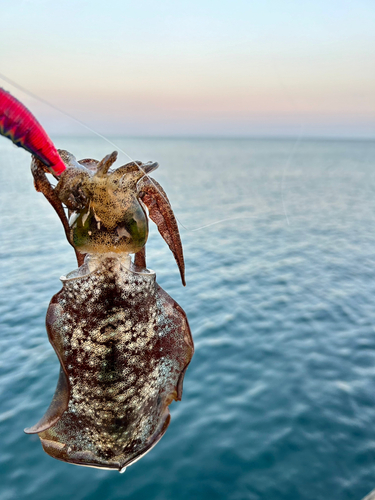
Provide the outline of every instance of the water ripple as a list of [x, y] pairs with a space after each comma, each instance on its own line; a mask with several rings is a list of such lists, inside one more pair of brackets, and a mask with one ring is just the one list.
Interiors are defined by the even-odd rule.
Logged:
[[[134, 156], [159, 159], [161, 166], [156, 177], [165, 188], [180, 219], [192, 228], [230, 217], [237, 218], [196, 232], [182, 231], [186, 260], [188, 288], [182, 289], [171, 255], [155, 229], [151, 230], [148, 252], [149, 266], [157, 272], [159, 283], [186, 309], [198, 349], [186, 376], [183, 401], [171, 406], [172, 424], [157, 447], [123, 474], [73, 466], [53, 460], [43, 452], [37, 437], [24, 435], [22, 429], [37, 422], [51, 401], [58, 374], [58, 362], [45, 334], [44, 317], [50, 299], [60, 288], [59, 276], [75, 268], [74, 258], [58, 222], [42, 196], [34, 192], [25, 158], [3, 140], [0, 175], [2, 210], [1, 226], [0, 357], [0, 500], [100, 499], [126, 499], [309, 500], [359, 500], [375, 487], [375, 234], [372, 230], [375, 211], [375, 177], [370, 159], [375, 160], [374, 142], [301, 141], [284, 178], [284, 201], [291, 224], [287, 225], [280, 195], [283, 163], [290, 153], [289, 141], [225, 140], [127, 140], [126, 149], [134, 148]], [[61, 145], [83, 157], [102, 157], [106, 152], [93, 139], [61, 139]], [[12, 161], [14, 174], [10, 177], [5, 163]]]

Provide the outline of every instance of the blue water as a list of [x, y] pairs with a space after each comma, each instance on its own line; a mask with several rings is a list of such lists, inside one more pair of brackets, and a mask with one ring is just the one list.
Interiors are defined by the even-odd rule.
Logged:
[[[155, 176], [165, 189], [181, 222], [190, 230], [228, 217], [232, 219], [195, 232], [181, 228], [187, 267], [187, 288], [182, 288], [173, 257], [155, 229], [148, 244], [148, 266], [156, 271], [160, 285], [182, 305], [188, 315], [197, 350], [185, 378], [183, 400], [171, 405], [172, 423], [159, 445], [123, 474], [74, 466], [53, 460], [44, 453], [37, 437], [24, 435], [23, 429], [37, 422], [49, 404], [57, 382], [58, 362], [45, 334], [44, 319], [49, 300], [60, 288], [59, 277], [75, 268], [74, 254], [66, 242], [58, 219], [40, 194], [34, 192], [27, 153], [14, 148], [6, 139], [0, 141], [1, 277], [0, 304], [0, 500], [22, 499], [237, 500], [359, 500], [375, 487], [375, 143], [370, 141], [252, 140], [113, 139], [135, 159], [157, 159], [161, 165]], [[81, 157], [102, 157], [113, 149], [97, 139], [56, 138], [55, 143]]]

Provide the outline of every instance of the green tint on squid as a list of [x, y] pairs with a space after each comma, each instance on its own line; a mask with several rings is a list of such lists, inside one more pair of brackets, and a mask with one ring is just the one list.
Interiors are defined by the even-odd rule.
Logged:
[[137, 183], [144, 175], [146, 170], [151, 172], [158, 164], [144, 165], [145, 170], [141, 169], [137, 163], [133, 162], [113, 171], [109, 170], [116, 158], [118, 153], [113, 153], [104, 158], [101, 162], [95, 164], [95, 168], [85, 168], [80, 164], [75, 164], [70, 155], [68, 169], [62, 176], [56, 189], [60, 198], [74, 213], [71, 219], [71, 233], [73, 245], [80, 253], [138, 253], [146, 243], [148, 235], [148, 222], [146, 213], [138, 198]]

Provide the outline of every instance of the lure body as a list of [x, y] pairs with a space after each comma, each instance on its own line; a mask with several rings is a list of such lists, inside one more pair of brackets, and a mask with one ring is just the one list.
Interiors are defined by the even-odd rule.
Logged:
[[[74, 464], [102, 468], [123, 470], [150, 450], [163, 435], [170, 421], [168, 405], [174, 400], [181, 400], [183, 378], [194, 351], [193, 343], [186, 315], [179, 305], [156, 283], [155, 273], [147, 269], [144, 249], [148, 234], [148, 220], [145, 207], [174, 255], [184, 284], [184, 260], [177, 224], [167, 197], [159, 184], [146, 175], [159, 165], [151, 163], [132, 162], [117, 169], [110, 169], [117, 157], [116, 151], [100, 161], [89, 159], [78, 161], [69, 151], [55, 150], [52, 143], [52, 158], [38, 154], [32, 158], [32, 170], [36, 189], [44, 194], [61, 219], [68, 240], [75, 250], [79, 268], [62, 278], [63, 289], [53, 297], [48, 309], [46, 323], [49, 339], [60, 361], [60, 375], [54, 397], [44, 417], [25, 433], [39, 434], [44, 450], [53, 457]], [[59, 170], [57, 187], [53, 189], [45, 174], [57, 154], [63, 166]], [[0, 116], [10, 116], [3, 104], [9, 102], [8, 95], [4, 100], [0, 91]], [[65, 215], [63, 204], [69, 208], [69, 222]], [[13, 140], [13, 136], [2, 128], [0, 132]], [[135, 254], [134, 262], [129, 254]], [[26, 143], [25, 149], [32, 150]]]
[[29, 110], [9, 93], [0, 88], [0, 134], [10, 139], [17, 146], [25, 149], [36, 156], [55, 174], [59, 175], [65, 170], [65, 166], [58, 154], [51, 140], [43, 128]]

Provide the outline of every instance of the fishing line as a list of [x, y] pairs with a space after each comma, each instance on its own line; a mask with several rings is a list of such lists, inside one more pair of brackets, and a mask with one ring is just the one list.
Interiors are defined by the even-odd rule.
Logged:
[[[235, 220], [252, 219], [259, 219], [262, 217], [258, 216], [240, 216], [236, 217], [232, 217], [223, 219], [210, 223], [207, 224], [194, 229], [189, 229], [185, 228], [190, 232], [195, 232], [212, 226], [223, 222], [231, 221]], [[268, 218], [270, 214], [267, 214]]]
[[[168, 202], [164, 195], [160, 191], [153, 181], [131, 156], [124, 151], [124, 150], [107, 138], [89, 126], [85, 123], [46, 100], [35, 94], [0, 72], [0, 78], [32, 98], [43, 103], [48, 106], [77, 123], [89, 131], [102, 139], [125, 155], [130, 161], [136, 163], [138, 167], [149, 180], [165, 201]], [[246, 216], [232, 217], [218, 220], [202, 226], [193, 229], [189, 228], [175, 215], [176, 220], [182, 228], [189, 232], [196, 232], [220, 223], [227, 222], [234, 220], [253, 219], [259, 219], [259, 216]], [[285, 207], [283, 193], [283, 187], [285, 172], [286, 168], [289, 164], [293, 155], [297, 145], [300, 140], [302, 132], [302, 126], [301, 128], [298, 137], [295, 142], [291, 152], [284, 167], [282, 182], [282, 200], [284, 211], [288, 225], [289, 221]]]
[[[114, 143], [85, 123], [46, 100], [40, 97], [17, 83], [0, 72], [0, 78], [32, 98], [43, 103], [79, 124], [94, 134], [101, 138], [121, 152], [132, 162], [136, 163], [130, 155], [129, 155]], [[175, 217], [181, 227], [190, 232], [195, 232], [219, 223], [231, 220], [247, 218], [255, 218], [253, 217], [248, 217], [244, 216], [219, 220], [203, 226], [194, 229], [190, 229], [183, 224], [175, 214]], [[137, 163], [138, 167], [150, 181], [165, 201], [167, 202], [166, 198], [160, 191], [153, 181]]]
[[[281, 186], [281, 196], [283, 208], [286, 220], [288, 225], [290, 225], [290, 223], [286, 208], [284, 197], [284, 183], [286, 170], [289, 168], [291, 161], [294, 155], [296, 149], [303, 135], [305, 124], [300, 121], [299, 127], [299, 131], [296, 139], [294, 143], [291, 151], [285, 163], [283, 170]], [[278, 58], [272, 57], [274, 66], [273, 67], [278, 79], [279, 84], [283, 89], [285, 95], [289, 100], [291, 105], [294, 109], [300, 113], [301, 111], [300, 107], [296, 100], [294, 95], [291, 94], [288, 87], [285, 83], [280, 71], [279, 63]]]
[[85, 123], [66, 112], [44, 99], [33, 93], [25, 88], [4, 75], [4, 74], [0, 73], [0, 78], [31, 97], [41, 102], [54, 109], [65, 116], [71, 119], [107, 142], [120, 151], [133, 162], [135, 161], [125, 152], [115, 144], [111, 141], [98, 132], [93, 129]]
[[300, 124], [300, 128], [299, 133], [294, 143], [291, 151], [289, 157], [288, 157], [284, 166], [281, 185], [281, 195], [283, 208], [286, 220], [289, 226], [290, 224], [285, 204], [284, 197], [284, 185], [285, 173], [290, 164], [292, 157], [293, 159], [294, 153], [300, 141], [302, 136], [303, 128], [304, 128], [302, 124]]
[[[129, 155], [114, 143], [104, 136], [80, 120], [76, 118], [70, 114], [62, 110], [48, 101], [42, 98], [28, 90], [0, 72], [0, 78], [26, 94], [39, 101], [54, 109], [63, 115], [71, 119], [85, 128], [94, 134], [101, 138], [121, 152], [132, 162], [136, 164], [139, 169], [149, 180], [165, 201], [168, 202], [164, 196], [158, 188], [154, 182], [137, 162]], [[181, 226], [187, 229], [179, 220], [175, 215], [177, 221], [181, 224]]]

